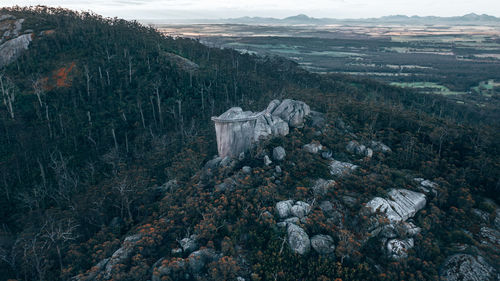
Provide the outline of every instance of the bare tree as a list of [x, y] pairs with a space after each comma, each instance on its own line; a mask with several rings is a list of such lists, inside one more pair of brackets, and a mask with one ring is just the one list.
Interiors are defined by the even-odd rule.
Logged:
[[15, 101], [15, 88], [13, 83], [2, 73], [0, 75], [0, 89], [2, 93], [3, 102], [5, 106], [6, 106], [11, 118], [14, 119], [15, 115], [14, 114], [13, 104]]

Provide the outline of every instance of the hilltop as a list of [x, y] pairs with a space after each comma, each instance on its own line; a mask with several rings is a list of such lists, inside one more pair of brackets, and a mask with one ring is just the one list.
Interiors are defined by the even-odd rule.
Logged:
[[[210, 48], [192, 39], [165, 37], [152, 28], [133, 22], [52, 7], [0, 9], [0, 25], [17, 33], [2, 37], [0, 52], [5, 63], [1, 68], [0, 143], [0, 276], [20, 280], [222, 280], [434, 280], [442, 277], [451, 280], [468, 277], [485, 280], [498, 278], [500, 215], [499, 181], [500, 125], [491, 121], [497, 113], [455, 103], [436, 95], [423, 95], [375, 81], [340, 75], [316, 75], [285, 59], [242, 54], [233, 50]], [[251, 131], [252, 144], [230, 157], [219, 157], [217, 138], [212, 119], [248, 118], [260, 123]], [[26, 39], [7, 60], [3, 50], [19, 37]]]

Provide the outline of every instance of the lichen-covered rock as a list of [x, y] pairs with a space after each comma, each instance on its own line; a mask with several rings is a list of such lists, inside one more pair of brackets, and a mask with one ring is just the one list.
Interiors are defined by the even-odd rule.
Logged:
[[279, 218], [284, 219], [290, 216], [291, 212], [291, 209], [293, 204], [293, 200], [288, 200], [284, 201], [281, 201], [276, 204], [276, 211], [278, 214]]
[[273, 159], [277, 161], [281, 161], [285, 159], [286, 155], [285, 149], [281, 146], [280, 146], [273, 148]]
[[335, 250], [335, 247], [334, 242], [332, 237], [328, 235], [314, 235], [310, 240], [312, 248], [318, 253], [320, 254], [327, 255], [333, 254]]
[[312, 188], [313, 192], [315, 196], [324, 196], [329, 190], [335, 186], [336, 182], [333, 180], [317, 179], [314, 184]]
[[306, 152], [310, 153], [315, 154], [322, 150], [323, 146], [319, 143], [315, 142], [311, 142], [311, 143], [304, 145], [303, 148]]
[[11, 63], [15, 60], [21, 55], [23, 51], [27, 50], [29, 45], [32, 40], [32, 34], [25, 34], [12, 39], [7, 41], [0, 46], [0, 67], [6, 66]]
[[245, 174], [251, 174], [252, 172], [252, 168], [248, 166], [244, 166], [243, 168], [242, 166], [242, 172]]
[[268, 166], [273, 163], [272, 162], [270, 159], [268, 155], [265, 155], [263, 160], [265, 165]]
[[291, 207], [290, 211], [292, 215], [301, 219], [308, 215], [311, 209], [310, 205], [309, 204], [302, 201], [298, 201]]
[[358, 168], [358, 166], [347, 162], [343, 162], [335, 160], [331, 160], [329, 168], [332, 175], [340, 177], [350, 173]]
[[426, 198], [424, 194], [404, 189], [393, 189], [388, 194], [388, 199], [377, 197], [374, 198], [365, 205], [370, 208], [373, 213], [379, 211], [385, 214], [391, 223], [402, 221], [404, 221], [413, 216], [420, 210], [425, 207], [426, 202]]
[[409, 238], [409, 239], [402, 240], [398, 239], [392, 239], [387, 242], [386, 248], [389, 259], [390, 258], [397, 260], [403, 259], [408, 257], [408, 250], [414, 247], [414, 242], [413, 238]]
[[364, 145], [360, 144], [356, 141], [352, 140], [354, 141], [350, 141], [346, 146], [346, 150], [351, 153], [356, 154], [361, 156], [365, 156], [371, 158], [373, 155], [373, 150], [370, 148], [368, 148]]
[[288, 242], [290, 247], [293, 252], [302, 255], [306, 254], [310, 249], [310, 242], [308, 234], [300, 227], [294, 224], [288, 224], [287, 228], [288, 238]]
[[481, 256], [474, 257], [474, 256], [466, 254], [455, 254], [447, 259], [441, 268], [440, 273], [441, 277], [445, 280], [450, 281], [490, 281], [497, 280], [496, 270], [486, 262], [484, 258]]

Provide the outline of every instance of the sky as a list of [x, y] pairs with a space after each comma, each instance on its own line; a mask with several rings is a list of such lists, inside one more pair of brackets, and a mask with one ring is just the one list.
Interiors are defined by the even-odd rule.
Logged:
[[91, 11], [109, 17], [118, 17], [128, 19], [203, 19], [232, 18], [246, 16], [272, 17], [281, 18], [301, 14], [305, 14], [312, 17], [345, 18], [360, 18], [377, 17], [390, 15], [449, 16], [463, 15], [468, 13], [487, 14], [500, 17], [500, 0], [415, 0], [411, 1], [405, 0], [244, 0], [110, 0], [106, 1], [98, 0], [0, 0], [0, 6], [4, 7], [18, 5], [22, 6], [41, 5], [69, 8], [79, 10]]

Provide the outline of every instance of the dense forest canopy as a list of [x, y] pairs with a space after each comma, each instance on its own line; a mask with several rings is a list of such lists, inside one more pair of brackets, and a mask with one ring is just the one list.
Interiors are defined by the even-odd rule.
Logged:
[[[23, 30], [32, 30], [34, 35], [28, 50], [12, 63], [0, 70], [0, 83], [4, 102], [0, 107], [0, 275], [19, 280], [65, 280], [88, 271], [100, 261], [111, 256], [128, 233], [141, 233], [151, 238], [133, 258], [123, 262], [113, 273], [114, 280], [150, 280], [152, 265], [161, 258], [172, 261], [171, 246], [188, 232], [197, 234], [203, 246], [224, 252], [223, 262], [212, 264], [207, 277], [216, 280], [235, 278], [237, 273], [256, 280], [328, 280], [338, 278], [345, 280], [381, 279], [428, 280], [438, 278], [438, 268], [456, 242], [474, 245], [498, 267], [498, 250], [483, 247], [460, 228], [480, 225], [468, 215], [475, 209], [484, 210], [494, 218], [495, 204], [500, 204], [500, 127], [498, 110], [454, 103], [441, 96], [424, 95], [371, 80], [339, 75], [311, 74], [286, 59], [242, 54], [232, 50], [206, 47], [195, 40], [165, 37], [152, 28], [130, 21], [106, 18], [90, 13], [43, 7], [25, 8], [3, 8], [0, 12], [24, 19]], [[384, 269], [374, 269], [378, 253], [370, 243], [350, 254], [348, 258], [332, 262], [321, 256], [300, 257], [282, 248], [279, 232], [274, 231], [259, 214], [278, 199], [300, 195], [309, 178], [328, 175], [310, 156], [301, 154], [299, 148], [317, 138], [340, 158], [349, 160], [350, 156], [341, 152], [353, 134], [361, 140], [379, 139], [393, 148], [391, 156], [378, 156], [363, 165], [362, 171], [340, 181], [338, 193], [354, 191], [360, 196], [351, 211], [362, 207], [362, 203], [392, 187], [408, 185], [407, 174], [434, 180], [440, 184], [440, 195], [429, 200], [429, 207], [416, 219], [426, 226], [417, 247], [408, 260], [400, 262], [378, 261]], [[271, 99], [300, 99], [318, 111], [325, 113], [332, 129], [341, 121], [350, 127], [350, 134], [333, 131], [318, 138], [311, 127], [293, 131], [290, 136], [266, 141], [260, 149], [283, 145], [296, 165], [282, 165], [289, 172], [285, 187], [269, 182], [266, 169], [259, 160], [246, 159], [243, 163], [256, 168], [254, 174], [233, 193], [225, 194], [197, 185], [203, 164], [216, 154], [215, 133], [210, 118], [236, 105], [250, 111], [264, 108]], [[159, 193], [157, 187], [174, 178], [180, 187], [174, 192]], [[324, 230], [336, 237], [336, 228], [324, 226]], [[224, 181], [224, 174], [214, 174], [212, 181]], [[6, 93], [15, 98], [9, 107], [5, 99]], [[243, 252], [246, 256], [246, 264], [237, 263]]]

